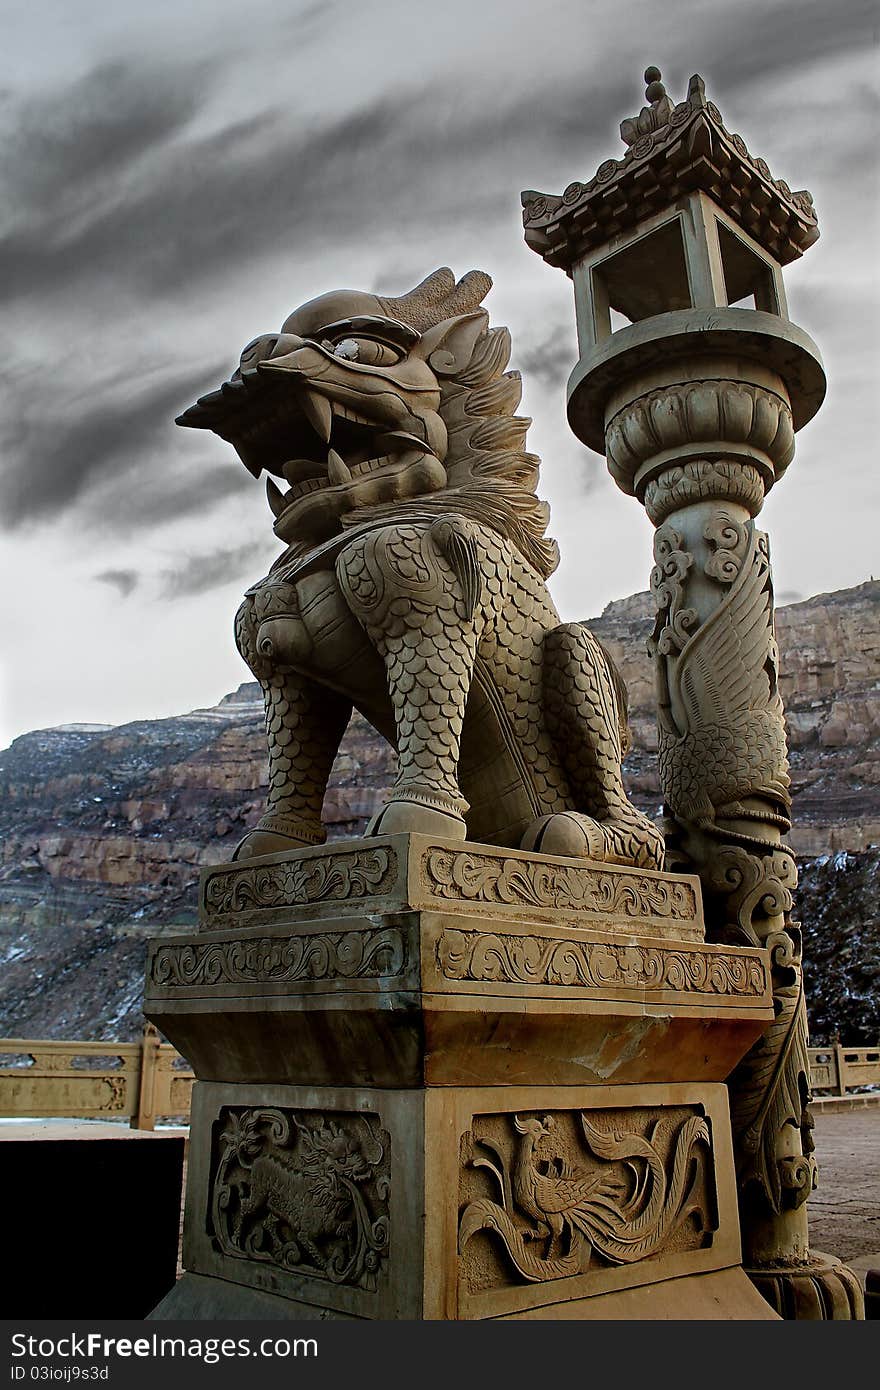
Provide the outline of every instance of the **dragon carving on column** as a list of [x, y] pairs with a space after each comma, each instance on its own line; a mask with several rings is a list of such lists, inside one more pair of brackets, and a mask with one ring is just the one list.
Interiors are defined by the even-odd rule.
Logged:
[[561, 623], [545, 584], [558, 562], [557, 546], [545, 536], [550, 510], [536, 496], [539, 460], [524, 449], [528, 420], [514, 415], [522, 393], [518, 374], [506, 370], [512, 349], [508, 329], [491, 326], [482, 303], [492, 280], [476, 270], [459, 280], [443, 267], [399, 299], [346, 290], [326, 293], [294, 310], [279, 332], [251, 341], [230, 379], [184, 412], [177, 423], [211, 430], [230, 443], [255, 477], [265, 470], [275, 532], [285, 548], [266, 577], [249, 590], [235, 622], [238, 648], [264, 690], [269, 747], [269, 794], [265, 814], [235, 850], [240, 859], [323, 842], [322, 806], [330, 769], [354, 707], [397, 749], [399, 771], [388, 801], [367, 829], [374, 834], [408, 830], [650, 868], [663, 867], [662, 834], [625, 796], [619, 771], [626, 732], [625, 693], [608, 655], [585, 625]]

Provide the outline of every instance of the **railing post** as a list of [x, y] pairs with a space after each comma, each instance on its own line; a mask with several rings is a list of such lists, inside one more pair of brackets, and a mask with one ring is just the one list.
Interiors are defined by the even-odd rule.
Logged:
[[837, 1079], [837, 1094], [841, 1096], [846, 1095], [846, 1064], [844, 1056], [844, 1049], [837, 1039], [834, 1048]]
[[145, 1023], [142, 1040], [138, 1106], [137, 1113], [132, 1122], [131, 1127], [144, 1130], [153, 1130], [155, 1126], [155, 1086], [160, 1043], [158, 1030], [152, 1023]]

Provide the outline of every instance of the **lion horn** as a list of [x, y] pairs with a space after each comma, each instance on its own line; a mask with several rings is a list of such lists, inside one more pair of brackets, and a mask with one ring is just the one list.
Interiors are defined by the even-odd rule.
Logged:
[[400, 319], [421, 333], [447, 319], [473, 311], [479, 306], [492, 287], [492, 278], [482, 271], [472, 270], [465, 274], [457, 284], [452, 270], [443, 266], [432, 273], [412, 290], [398, 298], [381, 298], [380, 303], [390, 317]]

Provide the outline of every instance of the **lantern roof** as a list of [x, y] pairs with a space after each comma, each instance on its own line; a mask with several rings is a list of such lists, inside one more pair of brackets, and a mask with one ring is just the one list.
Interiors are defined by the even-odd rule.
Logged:
[[751, 156], [741, 136], [727, 130], [717, 105], [706, 98], [704, 80], [696, 74], [690, 80], [686, 99], [675, 105], [668, 96], [657, 68], [646, 69], [646, 104], [637, 116], [623, 121], [619, 130], [627, 148], [622, 157], [605, 159], [589, 182], [572, 182], [560, 196], [528, 190], [521, 194], [526, 243], [549, 264], [569, 271], [573, 263], [674, 204], [691, 192], [704, 192], [782, 266], [796, 259], [820, 236], [811, 194], [806, 190], [793, 192], [785, 181], [774, 179], [765, 160]]

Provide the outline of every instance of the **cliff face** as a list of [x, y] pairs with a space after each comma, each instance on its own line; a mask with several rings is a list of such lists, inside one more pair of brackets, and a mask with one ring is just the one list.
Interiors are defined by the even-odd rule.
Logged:
[[[25, 734], [0, 755], [0, 959], [4, 964], [0, 996], [0, 1035], [120, 1037], [139, 1032], [145, 940], [163, 931], [179, 930], [195, 921], [198, 868], [230, 858], [236, 842], [261, 813], [266, 783], [265, 746], [258, 687], [251, 681], [212, 709], [117, 727], [69, 726]], [[833, 883], [854, 885], [844, 912], [869, 942], [876, 933], [876, 899], [866, 899], [870, 875], [854, 873], [856, 864], [875, 860], [880, 824], [880, 583], [875, 582], [778, 609], [777, 626], [789, 726], [796, 825], [792, 839], [797, 852], [812, 859], [849, 850]], [[660, 810], [652, 672], [644, 644], [653, 623], [650, 595], [640, 594], [611, 605], [589, 625], [610, 650], [628, 686], [633, 748], [623, 768], [631, 796], [652, 815]], [[394, 754], [359, 716], [354, 719], [339, 754], [324, 807], [333, 838], [360, 834], [394, 777]], [[809, 865], [801, 873], [807, 894]]]
[[857, 850], [880, 844], [880, 582], [872, 581], [857, 587], [779, 609], [777, 627], [781, 658], [781, 690], [787, 707], [795, 820], [792, 843], [798, 854], [817, 855], [840, 850]]
[[[127, 1038], [140, 1033], [146, 940], [189, 927], [196, 921], [198, 868], [229, 859], [239, 839], [262, 812], [267, 781], [262, 702], [258, 686], [250, 681], [215, 707], [164, 720], [142, 721], [119, 727], [67, 726], [23, 735], [0, 758], [0, 1036]], [[335, 838], [359, 834], [393, 779], [393, 753], [359, 717], [354, 718], [337, 761], [325, 809]]]

